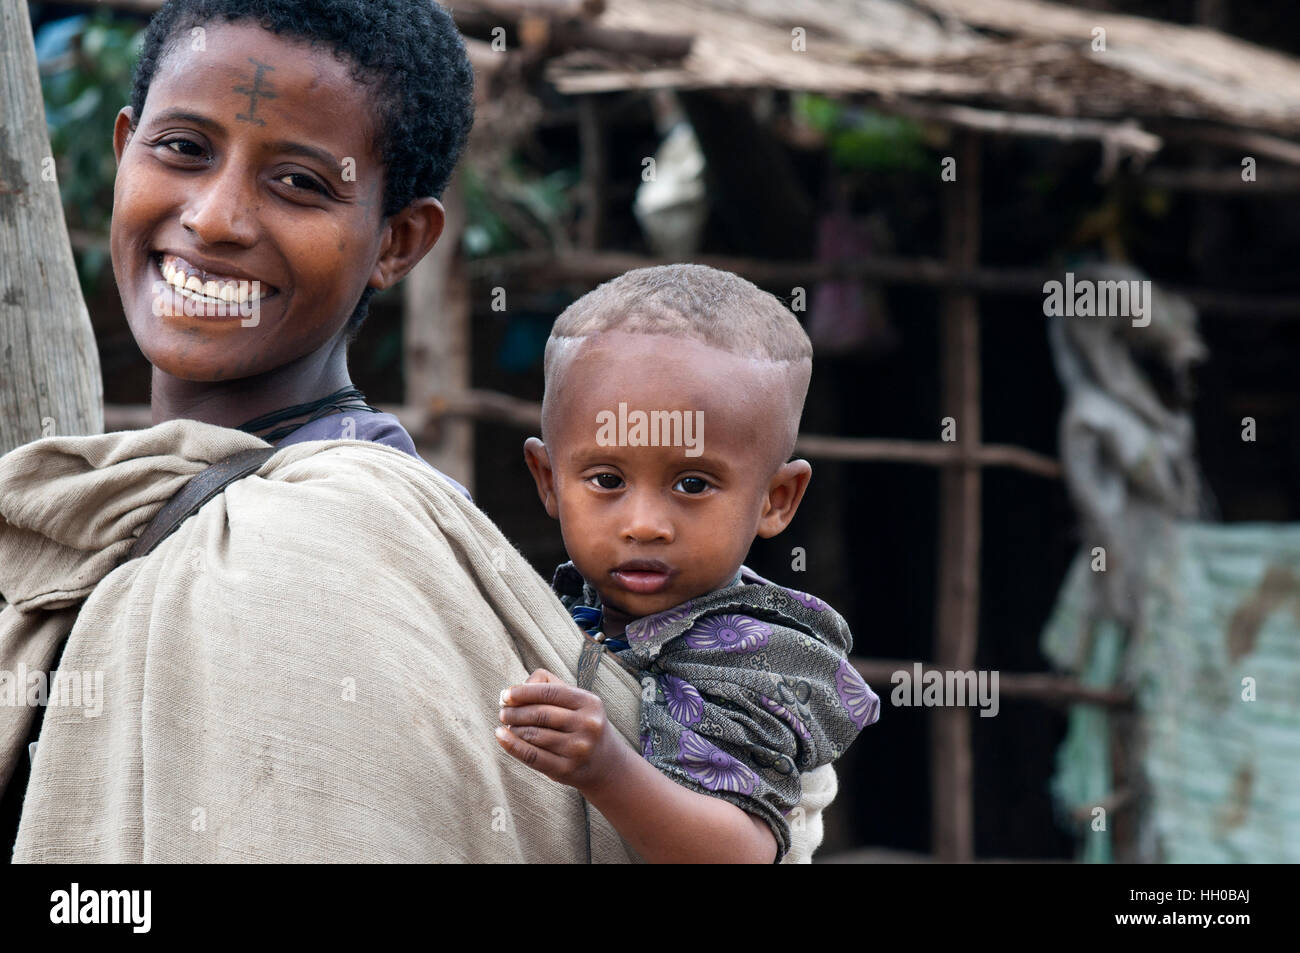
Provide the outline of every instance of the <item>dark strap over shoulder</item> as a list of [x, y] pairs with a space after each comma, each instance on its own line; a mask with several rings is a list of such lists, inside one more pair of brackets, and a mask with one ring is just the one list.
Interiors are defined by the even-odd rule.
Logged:
[[[592, 692], [596, 674], [604, 649], [602, 644], [584, 633], [584, 640], [577, 666], [577, 687]], [[586, 861], [589, 865], [592, 861], [590, 806], [585, 796], [581, 797], [584, 814], [584, 825]]]
[[603, 645], [590, 637], [584, 635], [584, 642], [577, 665], [576, 681], [578, 687], [592, 692], [596, 674], [604, 649]]
[[231, 483], [258, 470], [277, 451], [274, 446], [243, 451], [216, 462], [190, 479], [158, 512], [129, 550], [126, 561], [145, 556], [180, 526], [187, 518], [220, 493]]

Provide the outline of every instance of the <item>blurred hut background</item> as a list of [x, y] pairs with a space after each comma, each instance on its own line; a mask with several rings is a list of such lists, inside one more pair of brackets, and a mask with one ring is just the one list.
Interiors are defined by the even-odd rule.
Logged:
[[[1096, 0], [1085, 7], [1008, 0], [461, 0], [451, 4], [478, 74], [478, 119], [470, 149], [445, 200], [450, 214], [443, 240], [402, 287], [376, 297], [352, 357], [353, 378], [370, 399], [402, 417], [427, 459], [461, 481], [544, 575], [564, 557], [558, 531], [535, 500], [520, 447], [538, 428], [542, 349], [553, 318], [578, 295], [631, 267], [687, 259], [734, 270], [783, 298], [805, 323], [817, 350], [800, 451], [815, 465], [809, 497], [787, 533], [756, 544], [749, 563], [764, 576], [817, 593], [846, 614], [855, 634], [855, 662], [887, 704], [839, 766], [841, 785], [819, 861], [1299, 859], [1300, 540], [1291, 524], [1300, 521], [1300, 406], [1292, 363], [1300, 358], [1300, 289], [1290, 263], [1300, 224], [1300, 8], [1210, 0]], [[101, 357], [108, 429], [148, 426], [148, 370], [122, 318], [107, 258], [112, 117], [127, 99], [134, 41], [157, 0], [112, 0], [94, 4], [30, 4], [65, 210]], [[1046, 319], [1043, 286], [1067, 273], [1157, 282], [1151, 328]], [[939, 670], [999, 671], [1000, 712], [890, 705], [891, 675], [918, 663]]]

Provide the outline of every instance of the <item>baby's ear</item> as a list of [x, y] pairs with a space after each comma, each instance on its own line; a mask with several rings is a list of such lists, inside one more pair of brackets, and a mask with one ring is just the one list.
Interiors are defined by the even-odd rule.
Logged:
[[783, 464], [769, 482], [757, 533], [761, 538], [771, 538], [783, 531], [793, 519], [807, 488], [811, 475], [811, 466], [806, 460], [798, 459]]
[[546, 445], [537, 437], [530, 437], [524, 443], [524, 455], [526, 464], [535, 481], [540, 498], [550, 516], [558, 519], [558, 507], [555, 497], [554, 476]]

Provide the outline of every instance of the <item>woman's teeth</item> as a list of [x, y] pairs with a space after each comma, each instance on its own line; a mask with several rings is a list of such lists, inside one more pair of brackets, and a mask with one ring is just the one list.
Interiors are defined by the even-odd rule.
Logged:
[[160, 261], [160, 271], [164, 279], [186, 298], [205, 298], [214, 303], [223, 302], [238, 305], [244, 305], [267, 297], [270, 292], [263, 289], [260, 282], [209, 274], [177, 256], [163, 255]]

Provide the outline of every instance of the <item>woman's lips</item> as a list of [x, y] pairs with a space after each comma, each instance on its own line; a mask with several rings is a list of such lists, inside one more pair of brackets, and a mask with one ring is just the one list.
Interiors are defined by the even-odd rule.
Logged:
[[224, 274], [207, 270], [177, 255], [164, 252], [155, 252], [160, 272], [165, 280], [174, 286], [214, 300], [228, 301], [241, 304], [271, 296], [277, 291], [274, 287], [257, 279], [252, 279], [245, 275]]
[[642, 595], [658, 594], [667, 588], [676, 571], [659, 561], [632, 561], [611, 569], [610, 574], [623, 589], [629, 592]]
[[278, 289], [258, 281], [203, 271], [181, 257], [161, 252], [152, 252], [149, 257], [154, 278], [152, 291], [154, 312], [159, 315], [184, 316], [214, 319], [240, 318], [244, 326], [255, 326], [259, 323], [261, 307], [266, 300], [278, 294]]

